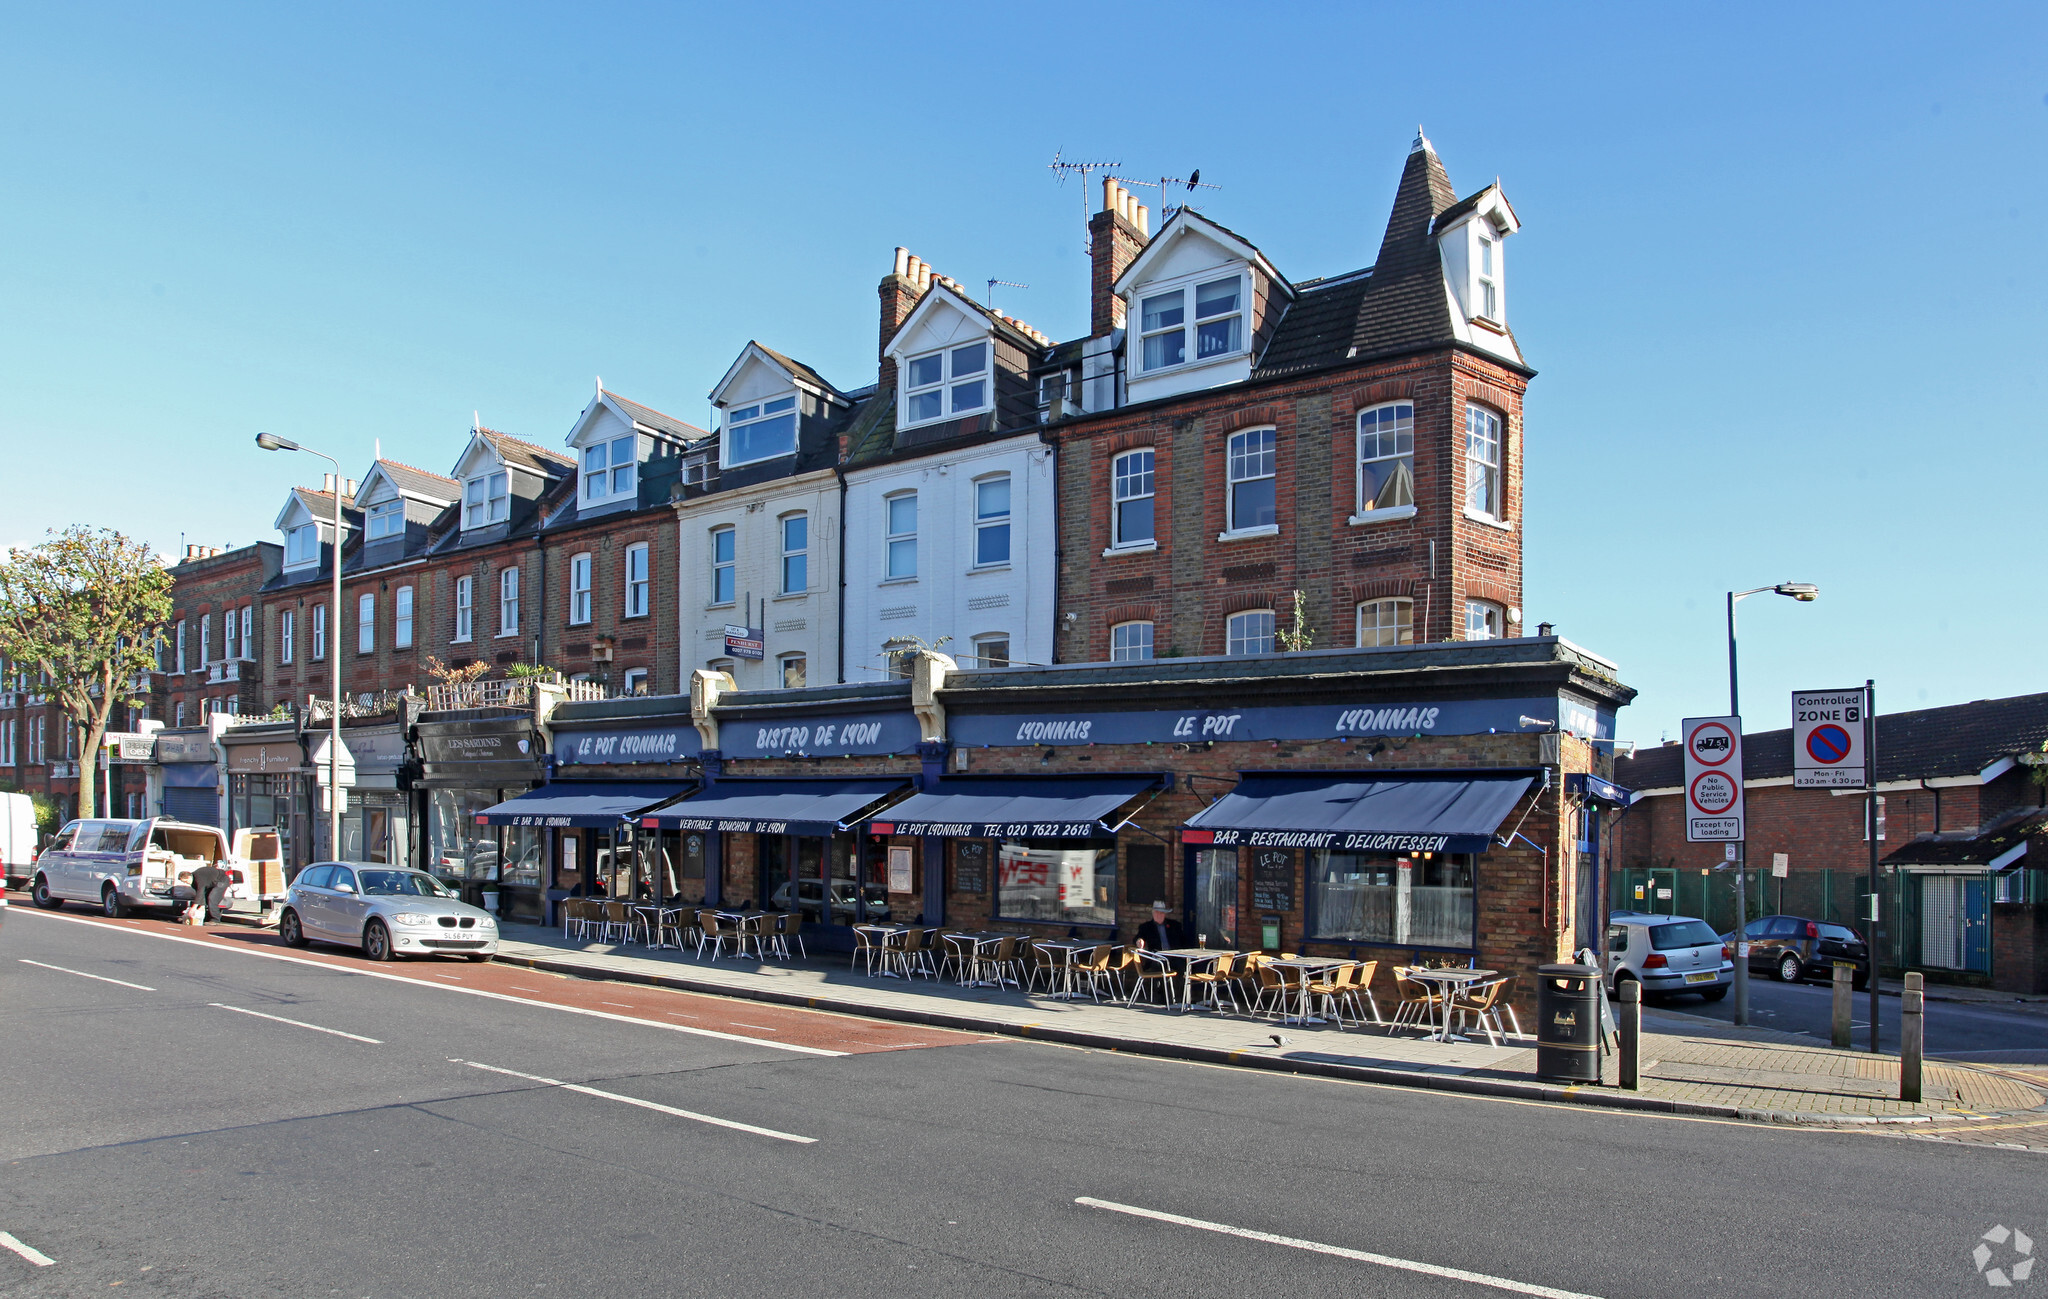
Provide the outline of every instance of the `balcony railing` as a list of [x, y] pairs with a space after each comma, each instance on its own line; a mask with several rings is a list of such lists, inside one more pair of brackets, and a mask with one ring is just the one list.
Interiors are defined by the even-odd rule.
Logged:
[[[399, 711], [404, 700], [417, 697], [408, 689], [360, 693], [343, 697], [340, 714], [343, 719], [362, 718], [391, 715]], [[328, 699], [315, 697], [304, 711], [307, 725], [328, 721], [331, 713]]]
[[220, 684], [241, 681], [244, 660], [230, 659], [213, 662], [208, 668], [207, 684]]
[[428, 711], [449, 711], [484, 708], [526, 708], [532, 706], [534, 685], [545, 684], [560, 688], [564, 701], [573, 702], [600, 700], [607, 697], [604, 687], [598, 682], [566, 680], [554, 675], [435, 684], [428, 687], [427, 704]]
[[48, 763], [49, 778], [58, 779], [77, 778], [79, 774], [79, 763], [75, 760], [58, 760]]

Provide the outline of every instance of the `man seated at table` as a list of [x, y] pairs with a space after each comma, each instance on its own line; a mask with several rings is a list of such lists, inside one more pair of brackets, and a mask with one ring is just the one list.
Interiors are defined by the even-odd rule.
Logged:
[[1187, 946], [1184, 932], [1177, 922], [1169, 918], [1167, 904], [1163, 901], [1154, 901], [1151, 910], [1151, 919], [1137, 927], [1136, 945], [1140, 950], [1157, 951], [1181, 948]]

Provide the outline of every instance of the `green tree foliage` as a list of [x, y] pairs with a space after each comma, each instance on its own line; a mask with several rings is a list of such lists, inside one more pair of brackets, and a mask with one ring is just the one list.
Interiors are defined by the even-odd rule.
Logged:
[[89, 776], [115, 701], [130, 699], [129, 681], [156, 668], [156, 641], [171, 612], [171, 575], [147, 546], [111, 529], [75, 525], [30, 548], [11, 548], [0, 562], [0, 657], [47, 683], [40, 687], [60, 706], [78, 739], [81, 766], [79, 816], [94, 816], [94, 782]]

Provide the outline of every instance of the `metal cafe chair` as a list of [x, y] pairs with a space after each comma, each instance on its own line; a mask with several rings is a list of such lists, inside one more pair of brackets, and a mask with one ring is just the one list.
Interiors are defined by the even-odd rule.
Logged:
[[1242, 1011], [1236, 993], [1237, 977], [1234, 969], [1239, 958], [1234, 952], [1218, 957], [1208, 970], [1191, 973], [1188, 977], [1191, 987], [1205, 991], [1205, 1004], [1208, 1008], [1220, 1011], [1225, 997], [1229, 1000], [1232, 1009]]
[[1171, 1005], [1173, 1001], [1173, 985], [1178, 979], [1178, 974], [1170, 962], [1150, 952], [1139, 952], [1135, 974], [1125, 1006], [1133, 1006], [1148, 987], [1159, 989], [1161, 1006]]

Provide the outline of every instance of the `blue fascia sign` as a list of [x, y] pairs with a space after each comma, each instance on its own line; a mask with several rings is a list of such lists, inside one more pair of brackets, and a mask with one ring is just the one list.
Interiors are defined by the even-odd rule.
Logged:
[[698, 757], [701, 747], [698, 733], [692, 724], [555, 733], [556, 762], [561, 765], [620, 765], [673, 762]]
[[815, 715], [763, 723], [751, 721], [721, 721], [719, 736], [721, 751], [726, 758], [757, 758], [790, 756], [889, 755], [914, 751], [922, 737], [915, 715], [905, 711]]
[[1292, 740], [1546, 732], [1556, 727], [1590, 738], [1612, 737], [1614, 712], [1554, 695], [1515, 699], [1419, 701], [1389, 704], [1329, 705], [1045, 714], [977, 714], [954, 711], [948, 717], [948, 733], [955, 743], [979, 747], [1019, 747], [1106, 744]]

